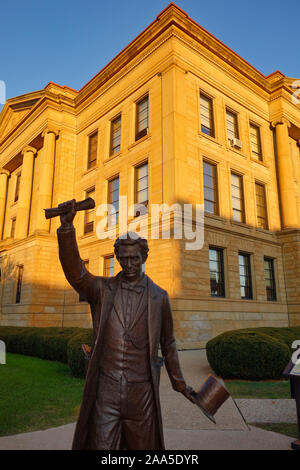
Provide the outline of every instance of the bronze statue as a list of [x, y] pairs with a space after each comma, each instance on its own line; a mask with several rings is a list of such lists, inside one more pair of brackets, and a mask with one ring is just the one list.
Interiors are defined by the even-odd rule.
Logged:
[[[164, 450], [164, 441], [159, 396], [160, 369], [164, 361], [173, 388], [195, 403], [194, 390], [186, 385], [180, 367], [173, 331], [173, 323], [169, 297], [167, 293], [142, 272], [142, 266], [148, 255], [148, 247], [147, 240], [127, 234], [127, 238], [118, 238], [114, 244], [115, 254], [122, 268], [121, 272], [113, 277], [94, 276], [87, 271], [78, 251], [73, 220], [77, 209], [75, 199], [59, 205], [61, 225], [57, 231], [60, 260], [67, 280], [76, 291], [87, 299], [90, 305], [92, 316], [94, 337], [80, 412], [73, 441], [73, 449], [117, 450]], [[163, 358], [157, 356], [160, 343]]]

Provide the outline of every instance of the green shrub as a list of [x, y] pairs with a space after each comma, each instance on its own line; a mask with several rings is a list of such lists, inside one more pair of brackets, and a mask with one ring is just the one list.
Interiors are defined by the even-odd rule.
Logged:
[[254, 329], [229, 331], [217, 336], [207, 343], [207, 358], [211, 366], [215, 373], [223, 378], [236, 378], [248, 380], [278, 379], [282, 377], [282, 372], [289, 361], [291, 356], [289, 347], [284, 340], [280, 340], [267, 334], [266, 331], [262, 332], [262, 328]]
[[84, 354], [81, 347], [82, 344], [86, 344], [90, 346], [92, 345], [92, 330], [88, 329], [81, 329], [80, 333], [74, 336], [68, 343], [67, 353], [68, 357], [68, 364], [70, 368], [72, 374], [76, 377], [80, 377], [84, 378], [86, 370], [86, 363]]
[[69, 340], [81, 330], [78, 328], [68, 328], [50, 327], [46, 328], [32, 327], [0, 327], [0, 337], [6, 344], [6, 350], [9, 352], [32, 356], [67, 363], [67, 345]]

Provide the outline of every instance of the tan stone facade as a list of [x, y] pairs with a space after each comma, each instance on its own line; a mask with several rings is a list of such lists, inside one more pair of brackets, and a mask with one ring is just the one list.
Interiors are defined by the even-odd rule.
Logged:
[[[203, 347], [208, 339], [225, 330], [251, 326], [283, 326], [300, 324], [300, 105], [293, 103], [293, 80], [276, 71], [267, 78], [198, 25], [175, 5], [170, 5], [125, 49], [79, 91], [50, 83], [42, 90], [8, 100], [0, 114], [0, 246], [1, 266], [0, 325], [73, 326], [92, 326], [88, 304], [81, 301], [65, 280], [58, 258], [56, 235], [59, 219], [45, 220], [43, 209], [73, 198], [80, 201], [93, 189], [96, 207], [108, 201], [109, 183], [113, 178], [119, 177], [119, 195], [127, 196], [129, 205], [135, 202], [137, 167], [148, 162], [148, 195], [150, 215], [152, 204], [204, 204], [203, 161], [214, 167], [218, 211], [205, 213], [204, 247], [200, 250], [185, 250], [185, 240], [149, 240], [150, 252], [145, 272], [171, 295], [178, 344], [184, 348]], [[100, 217], [94, 213], [93, 230], [85, 233], [86, 213], [79, 212], [75, 221], [81, 257], [89, 262], [89, 270], [96, 275], [103, 275], [105, 257], [113, 253], [113, 240], [99, 240], [95, 230]], [[222, 250], [224, 289], [224, 296], [211, 296], [209, 251], [212, 247]], [[241, 270], [238, 256], [247, 253], [251, 269], [252, 299], [241, 298]], [[238, 177], [242, 187], [243, 221], [234, 220], [232, 173]], [[148, 96], [148, 123], [144, 135], [138, 138], [136, 131], [137, 108], [142, 98]], [[265, 259], [272, 260], [276, 300], [267, 300]], [[257, 185], [264, 188], [266, 229], [258, 223]], [[201, 100], [203, 96], [209, 104], [213, 133], [205, 131]], [[96, 161], [89, 164], [89, 144], [97, 131]], [[120, 142], [112, 136], [115, 118], [121, 116]], [[237, 141], [228, 139], [229, 119], [235, 120]], [[259, 152], [253, 152], [253, 141], [258, 143], [255, 132], [259, 133]], [[112, 156], [114, 141], [118, 147]], [[120, 268], [115, 261], [115, 275]]]

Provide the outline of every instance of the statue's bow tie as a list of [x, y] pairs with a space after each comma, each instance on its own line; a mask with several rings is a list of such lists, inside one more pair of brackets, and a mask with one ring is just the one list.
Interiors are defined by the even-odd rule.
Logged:
[[137, 286], [133, 285], [128, 284], [130, 283], [122, 282], [121, 285], [122, 288], [125, 289], [136, 292], [138, 294], [140, 294], [142, 292], [143, 286], [141, 285]]

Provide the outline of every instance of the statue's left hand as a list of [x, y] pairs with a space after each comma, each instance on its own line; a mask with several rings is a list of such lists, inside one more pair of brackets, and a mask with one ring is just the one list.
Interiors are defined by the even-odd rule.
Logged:
[[195, 393], [192, 387], [188, 386], [187, 386], [185, 390], [181, 391], [182, 394], [194, 404], [195, 404], [194, 393], [195, 395]]

